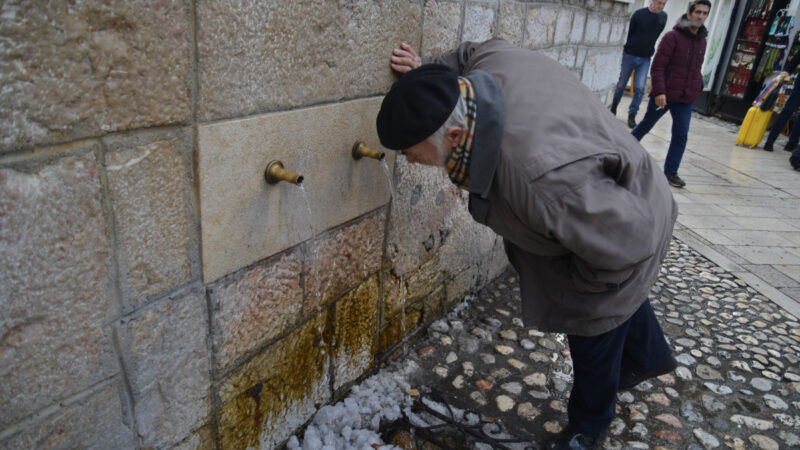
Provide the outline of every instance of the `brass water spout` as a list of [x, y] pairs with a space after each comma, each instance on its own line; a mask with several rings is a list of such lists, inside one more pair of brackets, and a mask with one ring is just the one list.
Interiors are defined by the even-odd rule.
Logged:
[[378, 160], [384, 160], [385, 156], [385, 153], [377, 150], [372, 149], [366, 146], [363, 141], [359, 140], [360, 141], [356, 141], [352, 148], [352, 156], [355, 160], [359, 160], [363, 157], [367, 157], [372, 158]]
[[291, 183], [299, 185], [303, 182], [304, 178], [302, 175], [285, 170], [283, 164], [277, 160], [272, 160], [267, 166], [264, 175], [266, 181], [270, 184], [275, 184], [281, 181], [285, 181]]

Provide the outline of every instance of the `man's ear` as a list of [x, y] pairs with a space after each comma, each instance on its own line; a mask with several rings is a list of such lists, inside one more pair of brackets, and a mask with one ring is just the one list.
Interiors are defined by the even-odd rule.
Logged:
[[459, 126], [452, 126], [446, 130], [445, 137], [445, 141], [448, 148], [454, 148], [460, 143], [463, 136], [466, 131], [465, 129]]

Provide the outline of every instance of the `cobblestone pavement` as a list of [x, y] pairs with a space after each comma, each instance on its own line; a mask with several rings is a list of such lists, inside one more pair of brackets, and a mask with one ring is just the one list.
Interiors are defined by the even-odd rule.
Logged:
[[[617, 414], [602, 448], [709, 449], [713, 448], [760, 449], [800, 448], [800, 322], [727, 271], [715, 265], [676, 239], [673, 243], [657, 283], [653, 289], [650, 300], [680, 365], [675, 372], [618, 393]], [[571, 385], [571, 364], [565, 336], [523, 328], [521, 320], [517, 276], [510, 272], [485, 288], [481, 293], [429, 327], [425, 336], [409, 347], [405, 363], [420, 366], [410, 381], [412, 395], [419, 395], [417, 403], [431, 406], [441, 416], [450, 414], [444, 404], [457, 410], [450, 426], [414, 430], [416, 442], [402, 444], [404, 448], [539, 448], [567, 424], [566, 406]], [[451, 424], [469, 422], [463, 409], [480, 417], [486, 436]], [[385, 428], [399, 443], [403, 425]], [[521, 441], [516, 443], [493, 441], [491, 436]]]

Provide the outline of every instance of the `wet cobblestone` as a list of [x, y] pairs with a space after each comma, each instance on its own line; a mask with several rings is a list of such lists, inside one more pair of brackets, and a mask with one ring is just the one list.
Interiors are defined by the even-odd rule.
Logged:
[[[796, 318], [781, 309], [739, 279], [710, 262], [679, 241], [674, 239], [660, 276], [649, 297], [680, 367], [673, 373], [649, 380], [618, 394], [617, 417], [609, 428], [603, 449], [642, 448], [677, 449], [748, 448], [800, 448], [800, 324]], [[510, 272], [489, 285], [478, 295], [429, 327], [427, 336], [416, 344], [406, 357], [418, 365], [417, 378], [408, 381], [423, 394], [434, 392], [452, 406], [476, 412], [498, 424], [505, 432], [539, 446], [565, 427], [572, 366], [565, 336], [521, 327], [518, 279]]]

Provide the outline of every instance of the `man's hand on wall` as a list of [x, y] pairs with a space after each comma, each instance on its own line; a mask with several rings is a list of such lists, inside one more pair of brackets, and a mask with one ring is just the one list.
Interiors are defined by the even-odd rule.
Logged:
[[411, 46], [405, 43], [401, 43], [400, 47], [393, 50], [391, 58], [391, 65], [392, 69], [402, 74], [418, 67], [421, 65], [421, 59], [411, 47]]

